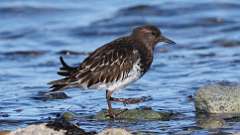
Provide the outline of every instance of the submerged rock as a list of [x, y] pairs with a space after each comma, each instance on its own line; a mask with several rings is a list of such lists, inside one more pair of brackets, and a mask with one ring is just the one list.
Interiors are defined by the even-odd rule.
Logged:
[[24, 51], [17, 51], [7, 52], [3, 53], [4, 55], [9, 56], [33, 56], [31, 57], [35, 56], [39, 56], [43, 55], [47, 53], [47, 51], [32, 50], [28, 50]]
[[41, 100], [45, 101], [55, 99], [63, 99], [70, 98], [67, 94], [62, 91], [58, 91], [60, 92], [39, 92], [37, 96], [33, 97], [33, 98], [37, 100]]
[[204, 128], [207, 129], [211, 129], [222, 128], [225, 124], [225, 120], [219, 117], [209, 116], [203, 114], [199, 114], [198, 116], [197, 114], [197, 123], [198, 127]]
[[225, 122], [223, 119], [219, 119], [215, 118], [217, 119], [211, 118], [207, 119], [206, 119], [198, 121], [198, 125], [202, 128], [211, 129], [222, 128], [224, 126]]
[[195, 102], [195, 107], [197, 112], [202, 112], [218, 114], [231, 113], [233, 114], [240, 113], [240, 85], [236, 84], [222, 83], [218, 83], [220, 84], [214, 84], [205, 86], [199, 89], [195, 94], [194, 100]]
[[132, 135], [132, 134], [125, 130], [126, 129], [116, 128], [108, 128], [110, 129], [106, 129], [96, 135]]
[[[174, 115], [172, 112], [159, 112], [155, 111], [150, 108], [146, 108], [148, 109], [133, 109], [127, 110], [115, 109], [113, 110], [115, 114], [118, 114], [115, 119], [135, 120], [168, 120], [175, 116]], [[98, 120], [107, 120], [111, 119], [106, 115], [108, 114], [107, 110], [101, 110], [103, 111], [98, 112], [94, 118]]]

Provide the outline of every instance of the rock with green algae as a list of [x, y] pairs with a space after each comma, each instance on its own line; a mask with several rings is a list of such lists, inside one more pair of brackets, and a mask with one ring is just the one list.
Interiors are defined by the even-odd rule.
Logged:
[[[116, 115], [115, 119], [119, 119], [134, 120], [168, 120], [172, 118], [175, 114], [171, 112], [161, 112], [155, 111], [150, 108], [146, 109], [142, 108], [144, 109], [129, 109], [131, 110], [114, 109], [113, 112], [118, 115]], [[108, 120], [110, 119], [108, 115], [106, 114], [108, 114], [107, 110], [103, 110], [99, 112], [94, 117], [94, 119], [101, 120]]]
[[70, 112], [65, 112], [63, 113], [62, 113], [60, 117], [66, 121], [70, 121], [74, 119], [75, 116], [76, 118], [76, 115], [74, 113]]

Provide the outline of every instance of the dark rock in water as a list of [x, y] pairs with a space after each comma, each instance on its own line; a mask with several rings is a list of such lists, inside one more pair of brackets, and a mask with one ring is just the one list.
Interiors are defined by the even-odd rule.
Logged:
[[38, 56], [43, 55], [47, 52], [45, 51], [41, 51], [37, 50], [39, 51], [31, 50], [27, 50], [25, 51], [15, 51], [3, 53], [4, 55], [9, 56]]
[[219, 45], [223, 47], [240, 47], [240, 41], [238, 40], [223, 39], [221, 39], [213, 41], [213, 43]]
[[[112, 111], [116, 114], [118, 114], [115, 119], [132, 120], [168, 120], [176, 116], [174, 113], [170, 112], [161, 112], [155, 111], [151, 109], [147, 108], [147, 109], [142, 108], [144, 109], [133, 109], [127, 110], [115, 109]], [[108, 114], [107, 110], [103, 110], [99, 112], [94, 117], [94, 119], [101, 120], [107, 120], [111, 119], [106, 115]]]
[[46, 101], [46, 100], [59, 99], [63, 99], [70, 98], [68, 95], [61, 91], [59, 92], [40, 92], [39, 91], [38, 96], [33, 97], [34, 99]]
[[82, 129], [80, 128], [76, 125], [72, 123], [71, 122], [71, 121], [74, 116], [75, 115], [69, 112], [67, 112], [63, 113], [59, 118], [57, 118], [53, 121], [47, 123], [46, 126], [50, 128], [58, 131], [61, 130], [66, 130], [65, 135], [94, 135], [97, 133], [95, 132], [86, 132]]
[[217, 114], [240, 114], [240, 86], [239, 84], [223, 83], [218, 83], [216, 84], [208, 85], [201, 88], [195, 93], [194, 102], [195, 100], [195, 107], [197, 112], [203, 112]]
[[22, 109], [15, 109], [14, 111], [18, 112], [22, 112], [24, 110]]
[[202, 19], [205, 20], [203, 21], [209, 24], [213, 24], [214, 25], [219, 24], [223, 24], [226, 20], [223, 19], [225, 18], [212, 17], [208, 17], [210, 18], [206, 18]]
[[58, 52], [57, 53], [57, 54], [62, 55], [87, 55], [90, 53], [88, 52], [80, 52], [68, 50], [62, 50]]
[[198, 57], [202, 58], [215, 57], [216, 55], [216, 53], [212, 52], [208, 53], [203, 53], [199, 54], [201, 53], [195, 55], [199, 56]]
[[196, 20], [195, 24], [201, 26], [206, 26], [204, 27], [211, 26], [216, 26], [214, 27], [218, 26], [222, 26], [227, 24], [231, 24], [235, 23], [235, 22], [231, 20], [227, 20], [226, 18], [214, 17], [205, 17], [197, 19]]
[[187, 96], [187, 97], [189, 101], [193, 101], [194, 100], [192, 95], [191, 95]]

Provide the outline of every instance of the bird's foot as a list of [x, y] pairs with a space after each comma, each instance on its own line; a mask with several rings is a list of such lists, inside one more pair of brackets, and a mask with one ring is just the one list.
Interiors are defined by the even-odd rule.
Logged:
[[149, 96], [142, 96], [144, 97], [136, 98], [113, 98], [112, 96], [110, 100], [114, 102], [121, 102], [126, 105], [127, 104], [134, 104], [143, 102], [153, 99]]
[[109, 119], [115, 119], [116, 118], [122, 113], [128, 110], [129, 109], [125, 109], [123, 110], [119, 111], [121, 112], [115, 113], [111, 110], [112, 111], [108, 110], [108, 114], [106, 116], [111, 118]]
[[111, 119], [115, 119], [116, 117], [115, 113], [107, 111], [109, 112], [106, 114], [106, 117], [109, 117]]

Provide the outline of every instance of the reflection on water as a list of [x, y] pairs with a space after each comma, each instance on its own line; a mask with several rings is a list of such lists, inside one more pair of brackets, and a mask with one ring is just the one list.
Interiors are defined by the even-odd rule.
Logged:
[[[14, 129], [37, 121], [46, 119], [50, 116], [55, 116], [56, 113], [68, 110], [87, 116], [94, 114], [106, 107], [104, 91], [81, 91], [76, 89], [67, 91], [67, 93], [71, 98], [59, 100], [43, 101], [33, 99], [40, 91], [47, 91], [48, 87], [46, 83], [57, 78], [56, 71], [60, 65], [58, 59], [60, 55], [65, 55], [66, 60], [74, 65], [80, 62], [92, 51], [103, 44], [121, 35], [129, 33], [133, 27], [145, 24], [153, 24], [159, 26], [165, 35], [175, 40], [178, 44], [174, 46], [160, 46], [156, 48], [154, 62], [150, 71], [140, 80], [115, 95], [125, 97], [153, 96], [153, 100], [137, 105], [130, 105], [129, 108], [134, 108], [140, 106], [150, 106], [157, 110], [169, 110], [183, 114], [183, 118], [170, 121], [164, 121], [138, 122], [134, 123], [128, 122], [123, 123], [119, 122], [113, 123], [98, 121], [91, 122], [85, 119], [79, 121], [83, 128], [90, 130], [101, 130], [108, 126], [127, 127], [134, 131], [152, 132], [158, 134], [162, 133], [171, 134], [198, 133], [207, 134], [208, 129], [199, 125], [195, 119], [195, 115], [193, 103], [187, 99], [200, 86], [210, 82], [223, 80], [236, 82], [239, 81], [239, 59], [240, 53], [239, 49], [240, 43], [239, 37], [240, 21], [240, 2], [236, 0], [227, 1], [219, 1], [205, 0], [197, 2], [181, 1], [126, 1], [93, 1], [89, 2], [68, 0], [54, 1], [47, 0], [41, 1], [28, 0], [24, 1], [13, 0], [13, 1], [5, 0], [0, 2], [0, 50], [0, 85], [0, 129]], [[221, 130], [224, 132], [234, 132], [234, 125], [238, 125], [238, 121], [234, 121], [231, 128]], [[120, 104], [115, 104], [114, 107], [124, 107]]]

